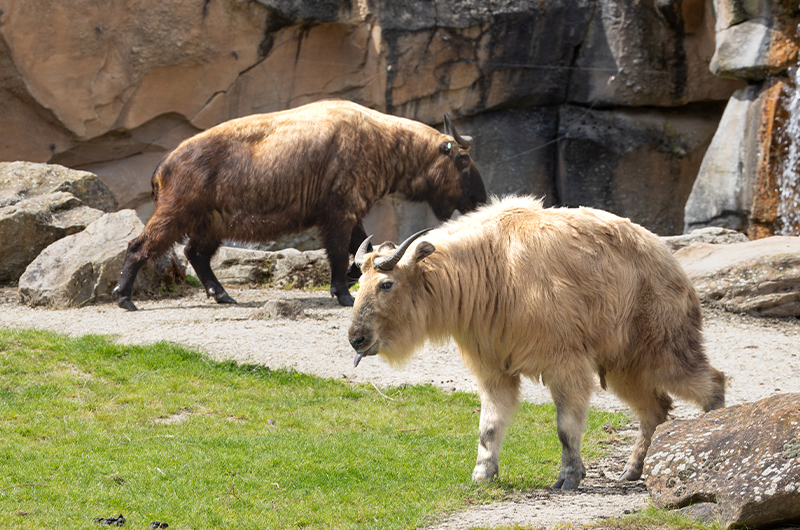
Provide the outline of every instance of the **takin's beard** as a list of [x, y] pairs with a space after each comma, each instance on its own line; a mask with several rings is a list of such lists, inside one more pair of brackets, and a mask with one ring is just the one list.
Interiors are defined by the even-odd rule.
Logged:
[[394, 367], [403, 366], [412, 360], [416, 352], [420, 350], [427, 342], [438, 345], [445, 344], [449, 338], [449, 335], [432, 334], [427, 325], [424, 316], [418, 313], [409, 319], [394, 319], [390, 329], [385, 327], [380, 334], [380, 345], [379, 355]]

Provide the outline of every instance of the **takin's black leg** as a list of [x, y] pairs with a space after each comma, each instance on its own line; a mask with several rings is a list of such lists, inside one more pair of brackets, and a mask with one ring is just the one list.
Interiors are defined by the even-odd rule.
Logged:
[[213, 297], [218, 304], [235, 304], [236, 302], [225, 290], [216, 277], [211, 268], [210, 263], [212, 257], [219, 247], [221, 242], [217, 241], [210, 242], [204, 241], [194, 238], [190, 238], [184, 249], [184, 253], [194, 269], [208, 297]]
[[116, 298], [118, 306], [132, 312], [137, 309], [131, 300], [132, 291], [137, 274], [146, 263], [148, 259], [156, 259], [167, 251], [178, 239], [177, 235], [178, 231], [169, 223], [164, 221], [157, 211], [150, 220], [141, 234], [129, 242], [124, 262], [120, 274], [118, 282], [112, 292], [112, 296]]
[[352, 224], [348, 225], [344, 220], [338, 220], [338, 224], [334, 222], [321, 228], [322, 235], [331, 269], [331, 295], [336, 297], [341, 306], [354, 306], [354, 297], [349, 293], [347, 278], [347, 272], [349, 260], [349, 246], [354, 229]]
[[[349, 248], [349, 252], [352, 256], [356, 254], [361, 244], [367, 237], [366, 233], [361, 222], [359, 222], [352, 230]], [[351, 264], [346, 273], [346, 279], [348, 288], [357, 283], [361, 275], [361, 271], [357, 265], [355, 263]]]
[[131, 299], [133, 286], [137, 275], [139, 271], [145, 264], [149, 256], [143, 249], [145, 242], [144, 233], [129, 242], [124, 261], [117, 284], [113, 290], [112, 295], [117, 301], [118, 306], [129, 311], [136, 311], [137, 309]]

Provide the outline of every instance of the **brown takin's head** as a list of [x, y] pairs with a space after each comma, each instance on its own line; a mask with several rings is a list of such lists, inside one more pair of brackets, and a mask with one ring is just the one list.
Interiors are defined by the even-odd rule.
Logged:
[[352, 324], [349, 329], [349, 340], [356, 353], [354, 363], [356, 367], [364, 356], [382, 354], [391, 364], [399, 364], [408, 360], [416, 349], [423, 344], [426, 338], [425, 322], [426, 318], [424, 305], [418, 303], [423, 288], [421, 271], [417, 264], [436, 250], [430, 242], [422, 241], [403, 259], [413, 241], [431, 229], [426, 229], [411, 236], [398, 247], [388, 241], [373, 251], [370, 242], [371, 236], [363, 242], [356, 255], [355, 261], [362, 271], [359, 290], [355, 302]]
[[411, 199], [428, 202], [439, 221], [447, 221], [457, 209], [460, 213], [468, 213], [486, 202], [487, 194], [480, 174], [469, 154], [472, 140], [470, 136], [460, 136], [447, 113], [445, 116], [445, 134], [441, 135], [438, 147], [438, 154], [425, 175], [425, 186], [418, 189]]

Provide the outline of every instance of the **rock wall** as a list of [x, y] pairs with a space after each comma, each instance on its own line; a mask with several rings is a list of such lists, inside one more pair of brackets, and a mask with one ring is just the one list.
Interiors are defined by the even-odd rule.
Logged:
[[[101, 2], [82, 0], [55, 4], [41, 0], [0, 0], [0, 122], [0, 160], [49, 162], [92, 171], [105, 179], [123, 208], [136, 208], [146, 217], [150, 176], [157, 163], [183, 139], [230, 118], [288, 108], [334, 96], [438, 126], [449, 111], [460, 129], [475, 138], [473, 154], [491, 193], [534, 193], [546, 196], [548, 204], [603, 206], [666, 235], [683, 231], [682, 208], [722, 112], [721, 104], [744, 83], [713, 76], [708, 68], [715, 50], [715, 28], [711, 4], [705, 0], [553, 0], [545, 3], [522, 0], [325, 0], [177, 0], [166, 4], [152, 0]], [[380, 237], [395, 239], [436, 220], [422, 207], [386, 197], [364, 223]]]
[[797, 91], [797, 70], [800, 39], [797, 28], [800, 23], [800, 5], [786, 0], [763, 0], [756, 2], [741, 0], [715, 0], [717, 41], [715, 53], [710, 65], [712, 72], [723, 77], [741, 79], [749, 84], [734, 93], [728, 103], [718, 130], [704, 159], [685, 209], [685, 230], [706, 226], [718, 226], [745, 231], [752, 238], [762, 238], [773, 234], [800, 235], [800, 152], [796, 144], [800, 128], [800, 96]]

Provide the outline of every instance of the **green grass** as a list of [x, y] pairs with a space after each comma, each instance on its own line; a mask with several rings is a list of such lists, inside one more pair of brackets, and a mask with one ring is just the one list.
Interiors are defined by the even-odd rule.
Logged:
[[[553, 407], [523, 404], [508, 435], [501, 458], [501, 479], [483, 487], [469, 482], [477, 448], [478, 398], [471, 393], [447, 393], [430, 386], [408, 386], [381, 390], [282, 370], [209, 361], [202, 355], [165, 342], [149, 346], [120, 346], [99, 335], [73, 339], [45, 332], [0, 329], [0, 528], [97, 528], [91, 519], [124, 513], [127, 528], [146, 528], [153, 519], [170, 523], [170, 529], [246, 528], [415, 528], [468, 505], [504, 497], [514, 490], [548, 486], [557, 476], [560, 457]], [[604, 423], [624, 424], [625, 415], [592, 412], [583, 455], [588, 460], [601, 455]]]

